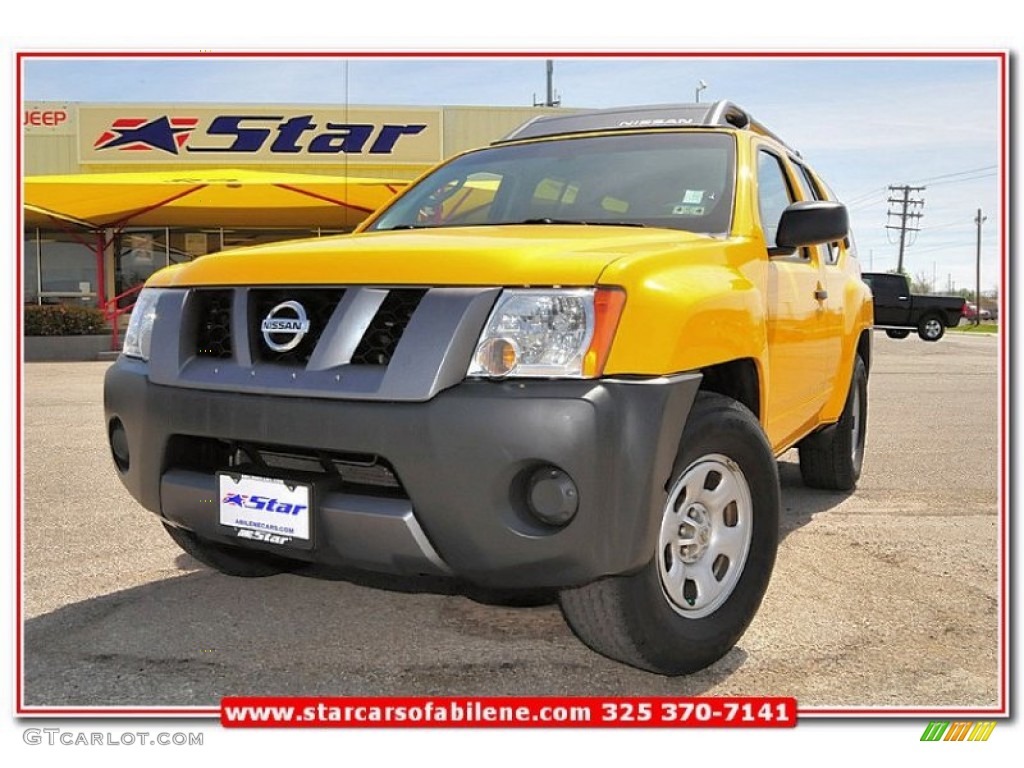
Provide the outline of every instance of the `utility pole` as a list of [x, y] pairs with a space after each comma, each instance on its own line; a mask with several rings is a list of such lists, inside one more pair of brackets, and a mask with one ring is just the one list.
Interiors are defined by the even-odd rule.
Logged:
[[[903, 273], [904, 252], [907, 244], [907, 233], [920, 231], [919, 221], [923, 214], [919, 210], [924, 206], [924, 200], [919, 198], [912, 198], [910, 193], [922, 192], [927, 188], [923, 186], [917, 187], [906, 185], [890, 185], [888, 188], [891, 196], [887, 199], [891, 207], [887, 214], [890, 219], [895, 216], [899, 220], [899, 225], [886, 224], [886, 229], [899, 230], [899, 236], [898, 273]], [[893, 197], [898, 193], [902, 193], [902, 197]], [[896, 207], [895, 211], [892, 206]]]
[[543, 106], [550, 107], [555, 107], [560, 106], [561, 102], [560, 96], [556, 94], [553, 85], [553, 75], [554, 69], [553, 64], [553, 60], [549, 59], [546, 62], [546, 99], [542, 103], [537, 101], [535, 93], [533, 107]]
[[701, 92], [707, 89], [708, 85], [705, 81], [701, 79], [698, 83], [695, 89], [695, 103], [700, 103], [700, 96]]
[[977, 227], [976, 254], [976, 296], [975, 325], [980, 325], [981, 313], [980, 291], [981, 287], [981, 228], [982, 224], [987, 218], [982, 215], [982, 209], [978, 208], [975, 221]]

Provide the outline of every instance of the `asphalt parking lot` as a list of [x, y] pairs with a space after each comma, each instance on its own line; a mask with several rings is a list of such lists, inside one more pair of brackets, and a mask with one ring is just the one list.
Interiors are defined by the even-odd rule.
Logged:
[[783, 536], [773, 579], [759, 614], [736, 648], [715, 666], [687, 678], [666, 678], [631, 669], [593, 654], [572, 636], [555, 605], [509, 608], [437, 583], [426, 590], [398, 579], [312, 570], [257, 580], [233, 579], [204, 568], [173, 545], [154, 516], [140, 508], [121, 487], [108, 454], [102, 417], [101, 384], [106, 362], [24, 365], [24, 703], [29, 706], [214, 706], [224, 694], [286, 694], [791, 695], [804, 707], [993, 707], [998, 700], [998, 342], [996, 337], [952, 334], [935, 344], [876, 336], [865, 466], [859, 489], [853, 494], [816, 492], [801, 487], [795, 452], [782, 456]]

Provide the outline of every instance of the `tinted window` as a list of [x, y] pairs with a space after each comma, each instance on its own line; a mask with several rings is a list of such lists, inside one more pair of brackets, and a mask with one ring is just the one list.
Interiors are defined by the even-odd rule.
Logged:
[[902, 292], [905, 288], [905, 283], [898, 275], [872, 275], [863, 277], [864, 281], [870, 286], [875, 297], [889, 299], [894, 298], [898, 295], [903, 295]]
[[[807, 167], [800, 163], [794, 162], [795, 167], [800, 171], [796, 175], [803, 194], [803, 198], [807, 200], [829, 200], [830, 198], [823, 192], [820, 184]], [[833, 265], [837, 263], [839, 251], [837, 244], [829, 243], [819, 246], [819, 252], [823, 257], [826, 264]]]
[[522, 223], [619, 223], [680, 229], [711, 234], [726, 233], [731, 227], [734, 174], [735, 141], [731, 136], [718, 134], [665, 132], [558, 140], [494, 147], [466, 154], [437, 169], [398, 200], [371, 226], [370, 230]]
[[758, 199], [760, 216], [766, 243], [770, 248], [776, 246], [776, 237], [779, 221], [783, 212], [794, 200], [785, 171], [778, 157], [766, 151], [760, 151], [758, 161]]

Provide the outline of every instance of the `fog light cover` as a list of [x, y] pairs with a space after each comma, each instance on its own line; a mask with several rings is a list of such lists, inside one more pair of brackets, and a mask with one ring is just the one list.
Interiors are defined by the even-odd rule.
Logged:
[[554, 526], [563, 526], [572, 520], [578, 510], [579, 498], [577, 486], [566, 472], [553, 466], [545, 466], [532, 473], [527, 483], [526, 501], [531, 513], [543, 523]]
[[120, 419], [115, 417], [111, 422], [109, 426], [109, 441], [113, 460], [116, 466], [121, 473], [127, 472], [130, 466], [130, 452], [126, 432]]

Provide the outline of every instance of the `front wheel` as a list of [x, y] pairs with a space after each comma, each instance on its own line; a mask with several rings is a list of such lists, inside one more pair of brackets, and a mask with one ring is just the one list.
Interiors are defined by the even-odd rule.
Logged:
[[659, 533], [651, 561], [636, 574], [611, 577], [560, 593], [562, 613], [577, 636], [592, 649], [615, 660], [656, 673], [674, 675], [695, 672], [717, 661], [735, 645], [756, 613], [768, 585], [777, 549], [780, 500], [775, 458], [755, 416], [740, 403], [715, 393], [699, 393], [684, 430], [659, 527]]
[[933, 342], [937, 341], [943, 337], [945, 330], [945, 326], [941, 319], [934, 315], [930, 315], [921, 319], [918, 328], [918, 334], [921, 339], [925, 341]]
[[888, 337], [892, 339], [900, 340], [908, 337], [910, 333], [910, 329], [887, 329], [885, 332]]

